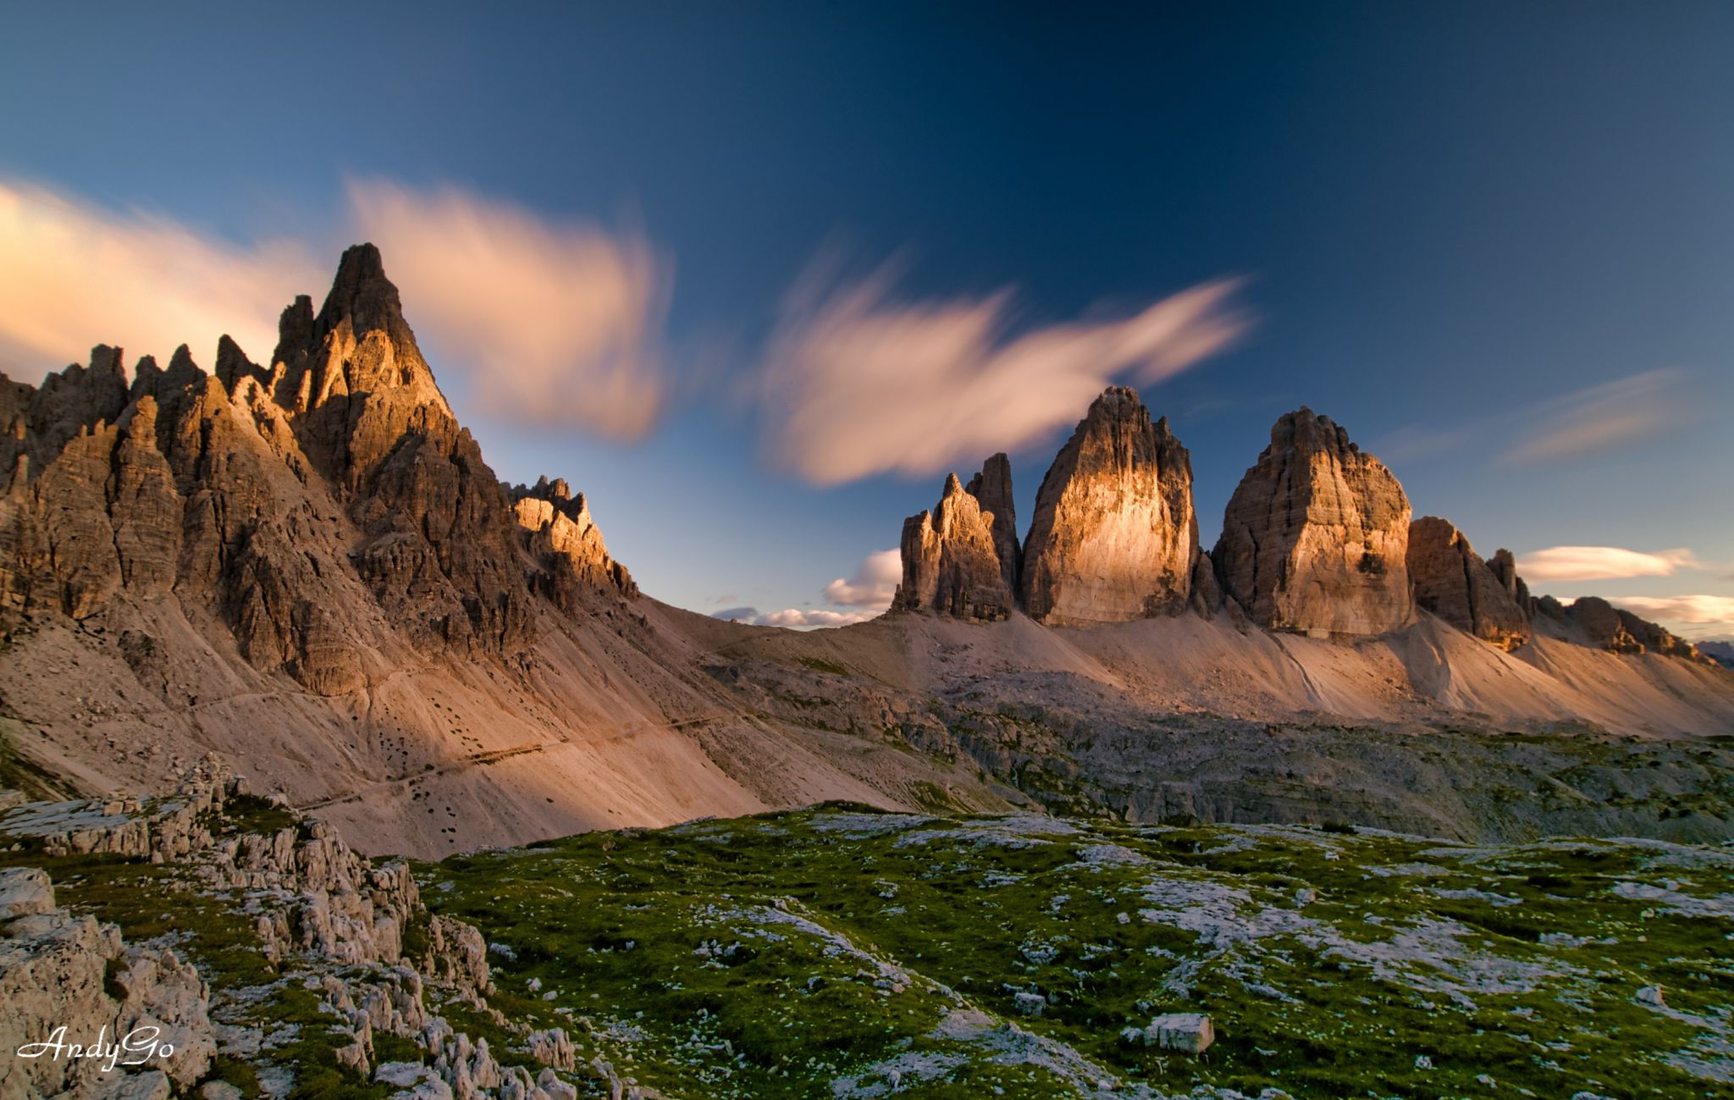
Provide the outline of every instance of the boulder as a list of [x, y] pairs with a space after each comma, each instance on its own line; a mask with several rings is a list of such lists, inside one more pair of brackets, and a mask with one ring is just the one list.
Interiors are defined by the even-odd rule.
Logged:
[[1085, 625], [1118, 622], [1184, 610], [1191, 594], [1194, 568], [1200, 554], [1189, 455], [1164, 420], [1153, 422], [1135, 389], [1111, 386], [1094, 402], [1050, 468], [1038, 492], [1032, 526], [1024, 548], [1020, 593], [1029, 616], [1052, 625]]
[[1278, 419], [1271, 432], [1271, 442], [1240, 482], [1226, 509], [1223, 531], [1212, 555], [1224, 588], [1254, 622], [1269, 628], [1327, 636], [1374, 635], [1395, 629], [1411, 621], [1414, 607], [1407, 567], [1407, 548], [1411, 510], [1402, 486], [1384, 465], [1351, 442], [1345, 429], [1303, 407]]

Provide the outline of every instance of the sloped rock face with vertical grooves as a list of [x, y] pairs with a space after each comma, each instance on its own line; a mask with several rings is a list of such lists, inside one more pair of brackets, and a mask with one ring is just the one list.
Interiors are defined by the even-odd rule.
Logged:
[[981, 471], [972, 477], [964, 489], [979, 501], [983, 511], [991, 514], [994, 543], [1007, 589], [1016, 593], [1021, 568], [1022, 552], [1016, 524], [1011, 466], [1007, 454], [997, 453], [985, 462]]
[[1038, 493], [1032, 525], [1024, 550], [1020, 593], [1029, 616], [1052, 625], [1075, 626], [1126, 621], [1185, 609], [1191, 592], [1193, 571], [1200, 554], [1189, 455], [1163, 419], [1153, 423], [1136, 390], [1112, 386], [1096, 400], [1056, 458]]
[[1380, 634], [1405, 625], [1414, 613], [1406, 559], [1411, 507], [1399, 482], [1383, 464], [1351, 442], [1345, 429], [1303, 407], [1278, 419], [1271, 432], [1271, 442], [1243, 478], [1227, 506], [1222, 534], [1212, 555], [1225, 590], [1256, 623], [1272, 629], [1345, 636]]
[[1406, 559], [1418, 607], [1508, 652], [1528, 642], [1530, 635], [1528, 616], [1515, 599], [1517, 580], [1514, 570], [1508, 574], [1512, 584], [1480, 558], [1463, 534], [1445, 519], [1429, 516], [1415, 520], [1410, 527]]
[[980, 501], [963, 487], [955, 473], [949, 476], [942, 497], [934, 509], [909, 517], [904, 524], [901, 542], [903, 578], [893, 603], [895, 610], [926, 611], [972, 620], [991, 621], [1008, 618], [1014, 606], [1013, 592], [1006, 582], [996, 545], [993, 515], [984, 512]]

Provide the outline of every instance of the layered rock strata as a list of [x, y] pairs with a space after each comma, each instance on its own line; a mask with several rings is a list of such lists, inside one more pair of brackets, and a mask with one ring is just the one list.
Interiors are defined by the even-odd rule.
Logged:
[[1414, 612], [1406, 560], [1411, 508], [1399, 481], [1373, 456], [1363, 453], [1339, 425], [1304, 408], [1280, 417], [1272, 429], [1270, 444], [1246, 473], [1226, 508], [1223, 532], [1212, 555], [1224, 588], [1254, 622], [1269, 628], [1329, 636], [1374, 635], [1402, 627]]
[[1183, 610], [1191, 594], [1193, 573], [1200, 554], [1189, 454], [1171, 432], [1165, 417], [1154, 423], [1135, 390], [1112, 386], [1094, 402], [1050, 468], [1038, 492], [1030, 533], [1025, 543], [1020, 588], [1023, 604], [1030, 617], [1053, 625], [1074, 626], [1118, 622]]

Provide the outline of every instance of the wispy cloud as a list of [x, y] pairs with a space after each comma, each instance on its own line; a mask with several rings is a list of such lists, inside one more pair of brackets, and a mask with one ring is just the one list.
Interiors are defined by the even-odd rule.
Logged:
[[1570, 459], [1639, 444], [1647, 438], [1656, 437], [1691, 418], [1688, 394], [1691, 373], [1674, 367], [1644, 371], [1537, 402], [1505, 409], [1488, 416], [1464, 422], [1413, 424], [1399, 427], [1369, 445], [1388, 463], [1420, 461], [1445, 455], [1494, 455], [1500, 464], [1523, 465]]
[[837, 578], [824, 589], [825, 599], [834, 604], [882, 612], [890, 606], [902, 577], [901, 554], [900, 549], [893, 548], [872, 553], [865, 558], [851, 579]]
[[1701, 565], [1690, 550], [1684, 548], [1649, 552], [1602, 546], [1560, 546], [1535, 551], [1522, 556], [1517, 563], [1520, 574], [1528, 581], [1584, 581], [1672, 575], [1682, 569], [1694, 569]]
[[317, 252], [304, 241], [270, 239], [243, 246], [183, 222], [139, 210], [111, 211], [44, 186], [0, 181], [0, 366], [32, 383], [43, 372], [83, 357], [98, 342], [164, 357], [183, 341], [208, 355], [224, 332], [260, 361], [275, 347], [275, 319], [298, 292], [319, 295], [330, 279], [340, 243], [369, 238], [379, 244], [417, 332], [446, 353], [434, 366], [444, 377], [471, 372], [470, 390], [488, 410], [521, 422], [582, 427], [611, 439], [636, 439], [653, 427], [667, 391], [658, 350], [670, 282], [668, 266], [636, 235], [546, 219], [521, 208], [453, 188], [419, 192], [382, 180], [354, 181], [330, 247]]
[[1734, 627], [1734, 597], [1714, 595], [1694, 594], [1663, 597], [1622, 596], [1609, 598], [1609, 602], [1643, 616], [1657, 620], [1670, 629], [1688, 638], [1703, 638], [1723, 633]]
[[126, 348], [131, 359], [149, 353], [163, 359], [184, 342], [208, 365], [219, 336], [228, 333], [256, 358], [266, 356], [275, 344], [275, 318], [294, 295], [330, 279], [330, 265], [320, 263], [303, 244], [282, 239], [241, 246], [165, 217], [139, 210], [111, 211], [38, 185], [0, 181], [0, 360], [0, 367], [19, 380], [35, 383], [45, 371], [85, 359], [90, 346], [102, 342]]
[[1681, 391], [1683, 372], [1675, 369], [1656, 369], [1625, 377], [1558, 398], [1538, 408], [1538, 422], [1522, 443], [1504, 452], [1506, 461], [1521, 463], [1571, 458], [1598, 452], [1661, 432], [1680, 417], [1683, 410]]
[[653, 427], [667, 393], [659, 347], [671, 281], [669, 268], [637, 234], [610, 234], [594, 226], [551, 220], [519, 207], [449, 187], [423, 193], [381, 180], [351, 182], [348, 193], [356, 231], [381, 246], [389, 270], [402, 289], [415, 326], [426, 329], [448, 355], [441, 368], [474, 371], [473, 393], [491, 412], [520, 422], [582, 427], [612, 439], [639, 439]]
[[1014, 335], [1011, 291], [976, 299], [895, 302], [888, 270], [870, 277], [844, 286], [817, 274], [802, 279], [788, 298], [760, 380], [759, 397], [769, 451], [775, 460], [816, 485], [833, 485], [881, 473], [932, 474], [1040, 439], [1073, 421], [1100, 389], [1127, 376], [1143, 385], [1155, 383], [1231, 346], [1247, 329], [1251, 318], [1229, 302], [1242, 280], [1222, 279], [1195, 286], [1125, 318], [1056, 324]]

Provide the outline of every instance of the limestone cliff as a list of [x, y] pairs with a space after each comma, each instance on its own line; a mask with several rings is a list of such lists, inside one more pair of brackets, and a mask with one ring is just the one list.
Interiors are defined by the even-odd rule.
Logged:
[[1212, 555], [1226, 591], [1254, 621], [1269, 628], [1325, 635], [1371, 635], [1395, 629], [1409, 621], [1414, 611], [1406, 560], [1411, 510], [1398, 480], [1373, 456], [1363, 453], [1338, 424], [1305, 408], [1280, 417], [1271, 431], [1271, 442], [1241, 480], [1226, 509], [1223, 532]]
[[537, 577], [544, 593], [566, 611], [576, 610], [584, 605], [586, 596], [609, 590], [631, 598], [639, 593], [627, 569], [609, 555], [601, 531], [590, 515], [583, 493], [574, 496], [564, 479], [550, 480], [543, 476], [533, 487], [515, 486], [509, 490], [518, 524], [527, 536], [529, 548], [543, 566]]
[[1008, 618], [1015, 604], [996, 545], [995, 515], [985, 512], [977, 497], [964, 489], [955, 473], [948, 477], [941, 500], [934, 509], [913, 515], [905, 521], [901, 542], [903, 577], [893, 603], [894, 610], [927, 611], [968, 619], [989, 621]]
[[974, 475], [965, 487], [966, 491], [978, 500], [983, 511], [991, 514], [994, 543], [1007, 589], [1016, 593], [1021, 570], [1022, 552], [1016, 524], [1011, 468], [1008, 456], [999, 452], [988, 459], [980, 472]]
[[1154, 423], [1135, 390], [1112, 386], [1095, 401], [1049, 469], [1038, 493], [1032, 525], [1025, 547], [1021, 580], [1023, 603], [1031, 617], [1054, 625], [1084, 625], [1125, 621], [1185, 609], [1199, 550], [1189, 454], [1162, 419]]
[[1530, 639], [1529, 617], [1515, 597], [1518, 581], [1513, 570], [1496, 573], [1474, 550], [1462, 533], [1446, 520], [1429, 516], [1415, 520], [1410, 527], [1406, 560], [1417, 605], [1465, 631], [1510, 652]]

